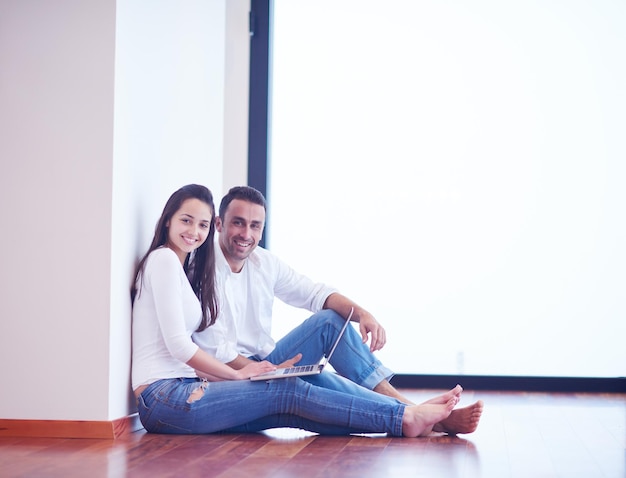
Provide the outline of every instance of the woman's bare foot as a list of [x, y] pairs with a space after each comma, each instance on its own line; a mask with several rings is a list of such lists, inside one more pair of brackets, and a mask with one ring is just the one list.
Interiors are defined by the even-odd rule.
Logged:
[[405, 408], [402, 425], [402, 432], [405, 437], [414, 437], [427, 435], [433, 431], [433, 426], [447, 418], [453, 410], [459, 400], [457, 396], [451, 396], [446, 403], [427, 403], [419, 405], [409, 406]]
[[477, 428], [480, 420], [484, 405], [482, 401], [480, 400], [466, 407], [452, 410], [448, 417], [444, 418], [433, 426], [433, 431], [439, 432], [443, 432], [454, 435], [459, 434], [465, 434], [474, 432]]

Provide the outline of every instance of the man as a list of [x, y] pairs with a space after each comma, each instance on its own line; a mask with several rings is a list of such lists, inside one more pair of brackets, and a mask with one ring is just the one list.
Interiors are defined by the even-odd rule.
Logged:
[[[359, 324], [359, 332], [349, 326], [332, 356], [331, 364], [338, 374], [325, 373], [303, 378], [317, 385], [358, 395], [363, 387], [408, 404], [413, 404], [389, 383], [392, 374], [373, 354], [386, 344], [385, 330], [372, 315], [353, 301], [327, 285], [313, 282], [307, 277], [298, 273], [267, 250], [258, 246], [265, 225], [266, 203], [262, 194], [254, 188], [243, 186], [231, 188], [221, 201], [216, 226], [219, 236], [216, 251], [216, 273], [222, 313], [213, 326], [194, 336], [194, 340], [203, 348], [223, 362], [238, 370], [253, 360], [267, 360], [283, 368], [300, 362], [307, 364], [317, 363], [323, 355], [329, 351], [351, 309], [355, 309], [351, 320]], [[310, 310], [314, 314], [276, 343], [271, 336], [272, 306], [275, 297], [290, 305]], [[479, 401], [467, 407], [453, 410], [449, 418], [435, 426], [434, 430], [452, 433], [471, 433], [476, 429], [484, 405]]]

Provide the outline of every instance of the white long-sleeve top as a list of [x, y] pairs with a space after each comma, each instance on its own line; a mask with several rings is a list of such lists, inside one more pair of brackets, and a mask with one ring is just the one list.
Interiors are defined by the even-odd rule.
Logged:
[[202, 314], [200, 302], [194, 293], [178, 257], [171, 249], [163, 247], [155, 250], [148, 255], [142, 277], [137, 280], [138, 292], [133, 306], [132, 321], [132, 386], [134, 390], [141, 385], [149, 384], [161, 379], [196, 376], [195, 370], [186, 364], [198, 350], [198, 346], [192, 341], [191, 336], [200, 323]]
[[218, 243], [216, 243], [216, 276], [220, 299], [220, 314], [213, 326], [193, 335], [193, 340], [203, 349], [224, 363], [234, 360], [238, 354], [248, 357], [256, 355], [264, 359], [275, 347], [275, 342], [271, 336], [272, 311], [275, 297], [292, 306], [305, 309], [315, 313], [322, 309], [326, 300], [337, 289], [321, 283], [316, 283], [307, 277], [298, 273], [273, 254], [265, 249], [258, 247], [248, 257], [242, 270], [238, 273], [232, 272]]

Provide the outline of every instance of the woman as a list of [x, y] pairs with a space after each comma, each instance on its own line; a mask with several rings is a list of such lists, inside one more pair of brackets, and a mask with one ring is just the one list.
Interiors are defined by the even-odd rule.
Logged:
[[433, 425], [448, 417], [458, 401], [462, 388], [458, 386], [448, 392], [421, 405], [411, 406], [373, 392], [369, 396], [361, 397], [315, 386], [298, 378], [254, 382], [246, 379], [276, 368], [268, 362], [254, 362], [239, 370], [232, 369], [200, 349], [191, 339], [192, 332], [209, 327], [219, 315], [214, 275], [214, 207], [212, 194], [205, 186], [187, 185], [175, 192], [169, 199], [157, 224], [152, 244], [138, 266], [133, 291], [133, 356], [132, 379], [141, 421], [148, 432], [193, 434], [223, 431], [231, 432], [256, 431], [277, 427], [297, 427], [324, 434], [339, 434], [385, 432], [395, 436], [418, 436], [431, 433]]

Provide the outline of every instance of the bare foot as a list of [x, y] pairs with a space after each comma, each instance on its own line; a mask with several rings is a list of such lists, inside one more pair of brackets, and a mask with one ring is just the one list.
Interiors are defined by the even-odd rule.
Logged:
[[453, 435], [471, 433], [476, 430], [482, 414], [484, 403], [480, 400], [466, 407], [452, 410], [448, 417], [443, 419], [433, 426], [433, 431], [440, 432], [444, 432]]
[[421, 404], [440, 404], [447, 403], [449, 399], [455, 397], [459, 400], [463, 389], [458, 383], [454, 388], [443, 394], [428, 400]]
[[454, 406], [458, 403], [458, 397], [453, 396], [445, 403], [429, 403], [412, 406], [407, 406], [404, 413], [402, 425], [402, 432], [405, 437], [414, 437], [427, 435], [433, 431], [433, 426], [447, 418], [453, 410]]
[[374, 387], [373, 391], [381, 394], [387, 396], [394, 398], [406, 404], [411, 405], [416, 405], [396, 389], [386, 380], [382, 380], [376, 387]]

